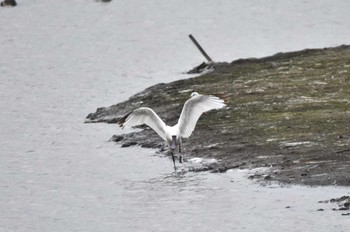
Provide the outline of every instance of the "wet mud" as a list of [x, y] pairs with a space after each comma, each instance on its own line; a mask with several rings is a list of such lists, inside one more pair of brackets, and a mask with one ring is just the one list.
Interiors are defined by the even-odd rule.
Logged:
[[[331, 204], [333, 205], [332, 210], [335, 211], [340, 211], [342, 216], [350, 216], [350, 196], [344, 196], [337, 198], [333, 198], [329, 200], [325, 200], [317, 202], [319, 203], [324, 204]], [[324, 211], [324, 209], [322, 208], [320, 208], [316, 211]]]
[[[112, 106], [99, 108], [87, 116], [86, 122], [91, 123], [101, 122], [114, 123], [127, 113], [141, 106], [151, 107], [169, 125], [176, 124], [184, 103], [194, 90], [202, 94], [229, 94], [229, 103], [226, 109], [211, 111], [201, 117], [191, 137], [183, 141], [183, 149], [186, 157], [197, 157], [218, 160], [193, 169], [192, 171], [201, 171], [224, 172], [229, 169], [266, 167], [266, 173], [253, 175], [249, 178], [266, 181], [277, 181], [281, 183], [312, 185], [329, 185], [350, 186], [350, 47], [344, 45], [335, 48], [313, 49], [278, 54], [263, 58], [240, 59], [229, 63], [213, 63], [210, 68], [212, 71], [196, 77], [153, 86], [131, 97], [126, 101]], [[125, 147], [138, 145], [147, 148], [155, 148], [162, 152], [166, 152], [165, 144], [158, 135], [146, 126], [140, 126], [144, 131], [121, 135], [115, 135], [112, 139]]]

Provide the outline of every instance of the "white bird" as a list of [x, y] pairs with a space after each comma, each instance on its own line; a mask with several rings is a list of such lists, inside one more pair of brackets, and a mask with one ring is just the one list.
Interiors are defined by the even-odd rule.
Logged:
[[[179, 151], [181, 154], [181, 142], [182, 138], [188, 138], [192, 133], [200, 116], [205, 112], [215, 109], [219, 109], [226, 106], [227, 96], [222, 95], [218, 96], [206, 95], [201, 95], [196, 92], [193, 92], [189, 100], [186, 101], [177, 124], [173, 126], [167, 126], [152, 109], [147, 107], [142, 107], [132, 111], [119, 120], [118, 123], [120, 127], [125, 128], [146, 124], [150, 127], [164, 140], [169, 143], [175, 170], [176, 172], [175, 158], [173, 152], [176, 148], [176, 146], [179, 146]], [[182, 162], [182, 156], [180, 156], [180, 162]]]

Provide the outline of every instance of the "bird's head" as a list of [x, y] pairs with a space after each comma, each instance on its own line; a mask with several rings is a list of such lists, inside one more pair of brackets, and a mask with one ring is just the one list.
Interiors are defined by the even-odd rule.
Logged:
[[191, 98], [199, 95], [198, 92], [194, 92], [192, 93], [191, 94]]

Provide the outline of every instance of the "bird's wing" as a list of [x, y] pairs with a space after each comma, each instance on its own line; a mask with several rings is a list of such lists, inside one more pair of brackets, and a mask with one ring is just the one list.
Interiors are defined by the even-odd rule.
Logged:
[[131, 112], [119, 120], [118, 123], [120, 127], [125, 128], [131, 127], [139, 125], [145, 124], [152, 128], [159, 136], [165, 140], [166, 140], [165, 129], [166, 124], [162, 121], [158, 115], [150, 108], [146, 107], [142, 107], [140, 108], [135, 110]]
[[226, 106], [225, 101], [227, 99], [222, 99], [216, 96], [206, 95], [199, 95], [194, 97], [193, 97], [186, 101], [182, 110], [178, 123], [178, 125], [181, 137], [188, 138], [192, 133], [201, 114], [207, 111], [214, 109], [218, 109]]

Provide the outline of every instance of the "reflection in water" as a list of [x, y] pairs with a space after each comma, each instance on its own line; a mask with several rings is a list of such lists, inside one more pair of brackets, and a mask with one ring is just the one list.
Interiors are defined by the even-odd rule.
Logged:
[[252, 183], [246, 177], [246, 172], [238, 171], [231, 171], [224, 174], [200, 173], [167, 174], [147, 180], [127, 182], [127, 198], [129, 202], [125, 202], [122, 208], [123, 214], [119, 225], [121, 229], [126, 230], [137, 227], [137, 231], [150, 231], [154, 230], [175, 231], [179, 230], [184, 231], [229, 231], [233, 230], [258, 231], [264, 230], [273, 231], [295, 231], [295, 229], [324, 229], [345, 228], [345, 226], [350, 225], [348, 221], [343, 221], [344, 225], [338, 225], [337, 221], [342, 219], [340, 215], [331, 210], [332, 205], [327, 205], [325, 212], [316, 211], [321, 207], [326, 207], [318, 204], [319, 200], [330, 198], [334, 195], [349, 194], [349, 189], [343, 188], [329, 188], [284, 187], [278, 186], [262, 187]]

